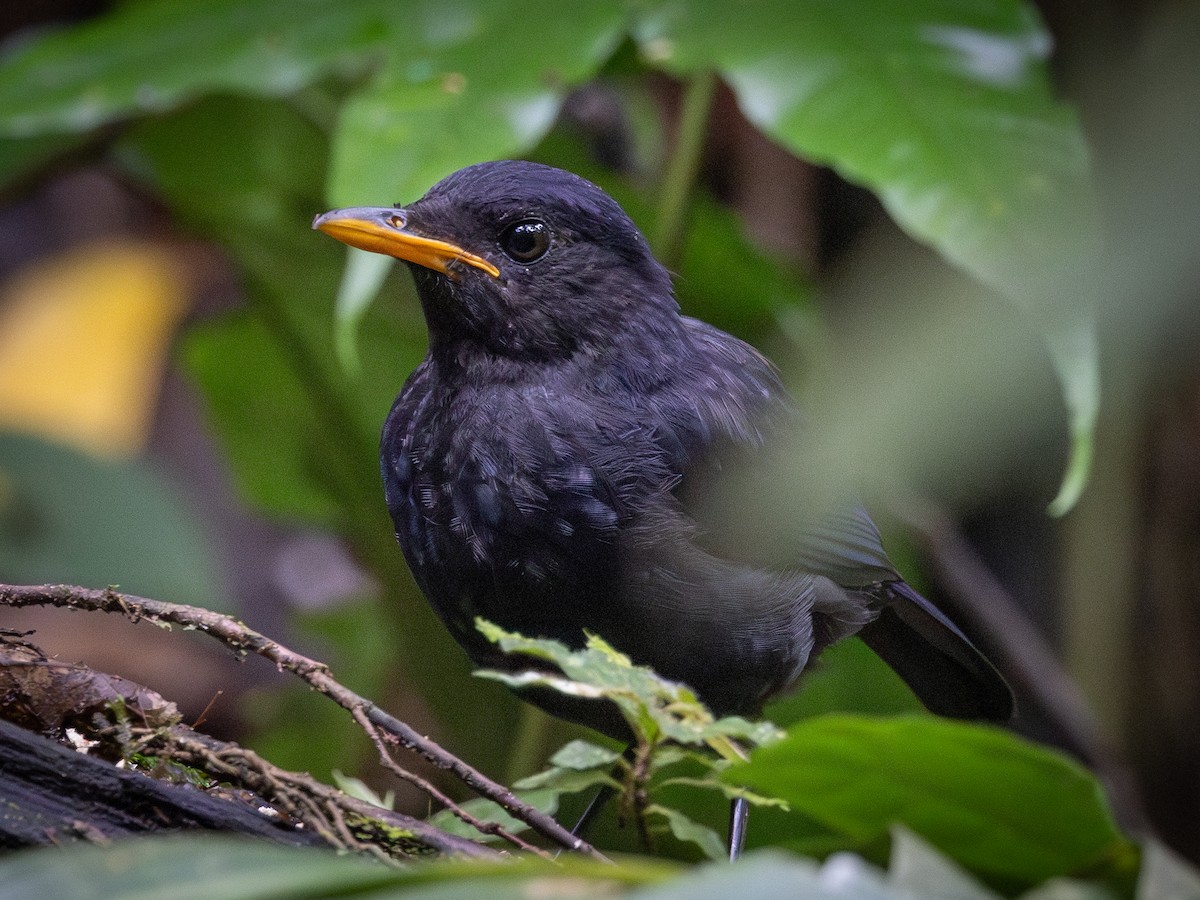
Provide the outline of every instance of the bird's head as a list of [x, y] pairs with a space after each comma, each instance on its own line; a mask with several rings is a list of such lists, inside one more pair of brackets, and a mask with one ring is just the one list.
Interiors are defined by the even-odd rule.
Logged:
[[571, 173], [531, 162], [503, 161], [474, 165], [447, 176], [418, 201], [403, 207], [338, 209], [317, 216], [312, 226], [351, 246], [400, 258], [411, 266], [434, 348], [467, 344], [497, 357], [554, 361], [580, 352], [603, 353], [627, 332], [676, 328], [677, 312], [668, 273], [654, 258], [645, 239], [619, 205], [597, 186]]

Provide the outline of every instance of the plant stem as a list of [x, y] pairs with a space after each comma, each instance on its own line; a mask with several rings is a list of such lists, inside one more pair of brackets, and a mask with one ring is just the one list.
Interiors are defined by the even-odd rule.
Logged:
[[669, 266], [676, 264], [681, 248], [686, 206], [699, 166], [716, 80], [714, 72], [706, 71], [693, 76], [686, 87], [675, 145], [664, 174], [655, 239], [655, 249], [659, 259]]

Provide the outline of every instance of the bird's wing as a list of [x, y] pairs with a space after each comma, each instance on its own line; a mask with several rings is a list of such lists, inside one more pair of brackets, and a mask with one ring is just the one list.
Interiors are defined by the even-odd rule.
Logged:
[[[690, 404], [678, 403], [691, 415], [676, 418], [674, 440], [690, 449], [680, 468], [675, 493], [689, 516], [697, 522], [702, 541], [713, 553], [749, 564], [791, 569], [823, 575], [845, 588], [865, 586], [899, 579], [883, 548], [879, 532], [864, 508], [858, 503], [807, 518], [805, 509], [789, 510], [786, 522], [761, 513], [771, 507], [770, 484], [784, 472], [799, 471], [798, 461], [779, 459], [778, 446], [787, 446], [786, 438], [800, 426], [800, 419], [770, 362], [750, 346], [700, 321], [686, 320], [696, 348], [697, 371], [683, 373], [680, 394], [690, 398]], [[711, 391], [696, 392], [696, 383], [712, 385]]]

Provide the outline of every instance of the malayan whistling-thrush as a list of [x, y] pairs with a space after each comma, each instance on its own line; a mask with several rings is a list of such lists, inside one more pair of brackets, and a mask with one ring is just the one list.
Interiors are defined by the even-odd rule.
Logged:
[[[513, 668], [474, 627], [478, 615], [510, 630], [580, 646], [589, 630], [665, 676], [685, 682], [718, 714], [756, 714], [766, 700], [791, 686], [818, 650], [856, 633], [895, 669], [932, 711], [954, 717], [1004, 719], [1012, 713], [1012, 695], [1002, 678], [952, 623], [903, 581], [886, 556], [872, 520], [858, 507], [821, 519], [796, 548], [791, 566], [770, 569], [717, 551], [719, 523], [697, 523], [694, 501], [723, 459], [757, 450], [793, 415], [771, 363], [745, 342], [679, 312], [669, 275], [621, 207], [598, 187], [570, 173], [527, 161], [476, 164], [449, 176], [409, 207], [337, 209], [317, 217], [313, 226], [352, 246], [398, 257], [410, 264], [429, 330], [429, 354], [405, 383], [383, 429], [381, 455], [386, 498], [401, 546], [419, 585], [447, 626], [479, 666]], [[620, 737], [628, 734], [613, 706], [541, 690], [527, 697], [550, 711]]]

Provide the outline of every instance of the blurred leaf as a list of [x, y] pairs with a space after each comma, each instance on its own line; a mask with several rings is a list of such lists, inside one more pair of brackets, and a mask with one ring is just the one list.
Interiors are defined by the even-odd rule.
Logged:
[[395, 810], [395, 795], [393, 791], [389, 790], [382, 796], [359, 778], [347, 775], [339, 770], [335, 769], [332, 772], [332, 781], [338, 789], [349, 796], [388, 810]]
[[514, 783], [514, 787], [523, 790], [536, 790], [549, 789], [558, 794], [572, 794], [602, 786], [620, 787], [604, 767], [585, 770], [553, 766], [543, 771], [526, 777]]
[[714, 830], [690, 818], [679, 810], [657, 804], [651, 804], [646, 811], [649, 816], [657, 816], [664, 820], [672, 835], [679, 841], [695, 844], [711, 860], [728, 859], [728, 852], [723, 841]]
[[786, 799], [794, 808], [864, 844], [881, 838], [894, 823], [903, 823], [960, 864], [987, 876], [1031, 883], [1113, 861], [1128, 853], [1129, 845], [1117, 831], [1098, 784], [1090, 774], [1063, 755], [1036, 746], [997, 729], [923, 717], [869, 719], [838, 715], [804, 721], [793, 726], [784, 740], [755, 751], [749, 764], [730, 767], [723, 778]]
[[[344, 254], [309, 228], [325, 169], [326, 145], [323, 136], [282, 103], [213, 97], [176, 115], [137, 126], [120, 148], [125, 161], [164, 194], [184, 221], [221, 241], [245, 269], [254, 301], [250, 311], [235, 313], [193, 330], [187, 349], [187, 361], [204, 388], [244, 490], [276, 514], [328, 522], [335, 516], [372, 514], [377, 526], [390, 533], [377, 497], [376, 433], [405, 374], [403, 347], [410, 346], [414, 363], [420, 331], [399, 329], [396, 318], [379, 313], [371, 320], [361, 379], [350, 381], [333, 358], [331, 307]], [[206, 146], [205, 154], [193, 153], [194, 146]]]
[[912, 900], [908, 895], [891, 891], [883, 882], [882, 875], [861, 860], [852, 865], [841, 865], [831, 872], [828, 865], [821, 867], [813, 861], [778, 852], [766, 851], [746, 855], [734, 866], [724, 862], [698, 866], [686, 874], [662, 885], [641, 890], [632, 895], [642, 900], [727, 900], [732, 897], [775, 898], [782, 900]]
[[290, 359], [271, 330], [256, 316], [245, 311], [199, 327], [189, 334], [184, 347], [184, 364], [205, 393], [209, 412], [225, 446], [242, 494], [269, 512], [294, 520], [332, 524], [344, 513], [335, 486], [323, 480], [321, 459], [330, 451], [323, 444], [323, 428]]
[[389, 257], [348, 248], [345, 265], [338, 290], [334, 314], [336, 326], [334, 338], [339, 363], [348, 375], [357, 376], [362, 369], [357, 346], [357, 329], [371, 302], [377, 296], [394, 265], [394, 260]]
[[888, 883], [917, 897], [938, 898], [953, 898], [957, 900], [999, 900], [999, 896], [978, 883], [951, 860], [944, 856], [917, 835], [902, 826], [892, 828], [892, 846], [888, 869]]
[[1019, 900], [1120, 900], [1128, 894], [1108, 889], [1102, 884], [1074, 879], [1062, 878], [1054, 878], [1020, 895]]
[[611, 897], [637, 887], [663, 882], [678, 871], [675, 866], [645, 859], [626, 859], [619, 867], [568, 854], [553, 863], [530, 857], [489, 862], [474, 860], [448, 860], [422, 864], [401, 870], [323, 850], [276, 846], [235, 837], [192, 834], [181, 836], [126, 840], [106, 846], [77, 845], [20, 852], [0, 859], [0, 900], [34, 897], [69, 897], [75, 900], [144, 900], [151, 897], [169, 897], [173, 900], [266, 900], [279, 897], [468, 898]]
[[39, 134], [27, 138], [0, 137], [0, 188], [8, 185], [30, 175], [48, 162], [84, 144], [83, 138], [73, 135]]
[[702, 191], [696, 190], [691, 200], [676, 281], [677, 292], [688, 313], [718, 325], [744, 330], [747, 324], [774, 322], [773, 315], [783, 308], [806, 305], [811, 302], [815, 291], [813, 285], [796, 271], [769, 256], [748, 239], [741, 218]]
[[552, 126], [565, 90], [593, 75], [614, 50], [625, 30], [625, 5], [611, 0], [574, 5], [568, 15], [528, 14], [528, 7], [518, 0], [492, 2], [441, 6], [421, 47], [397, 50], [367, 86], [354, 93], [345, 106], [336, 134], [328, 195], [333, 206], [411, 202], [447, 174], [472, 163], [527, 152]]
[[264, 900], [276, 897], [475, 898], [524, 900], [531, 897], [607, 898], [621, 896], [646, 900], [725, 900], [730, 897], [795, 898], [799, 900], [912, 900], [916, 897], [966, 897], [965, 893], [916, 893], [888, 882], [880, 871], [852, 854], [839, 854], [822, 865], [776, 851], [750, 853], [735, 866], [717, 862], [687, 869], [643, 858], [625, 857], [615, 866], [565, 854], [554, 863], [528, 857], [505, 861], [448, 860], [423, 863], [399, 870], [321, 850], [281, 847], [232, 837], [201, 834], [126, 840], [105, 846], [76, 845], [19, 852], [0, 859], [0, 898], [71, 897], [80, 900], [131, 900], [169, 895], [173, 900]]
[[0, 581], [15, 583], [72, 583], [100, 588], [116, 583], [127, 592], [221, 610], [228, 609], [227, 594], [213, 552], [211, 541], [176, 487], [145, 461], [104, 461], [30, 437], [0, 433]]
[[[97, 455], [122, 456], [139, 452], [148, 439], [168, 349], [187, 307], [185, 274], [168, 249], [153, 244], [124, 241], [83, 246], [28, 267], [6, 284], [0, 311], [0, 427], [10, 427], [67, 443]], [[47, 358], [72, 361], [70, 365], [45, 365]]]
[[1136, 900], [1174, 900], [1178, 898], [1200, 898], [1200, 870], [1159, 841], [1152, 839], [1146, 842], [1143, 852], [1142, 866], [1137, 884]]
[[1057, 326], [1045, 334], [1048, 349], [1063, 387], [1068, 412], [1071, 453], [1059, 491], [1047, 508], [1052, 516], [1063, 516], [1074, 508], [1088, 482], [1094, 449], [1096, 424], [1100, 402], [1100, 364], [1099, 341], [1094, 324], [1089, 321], [1073, 323], [1070, 327]]
[[382, 54], [385, 47], [401, 46], [411, 27], [411, 8], [386, 0], [373, 0], [333, 5], [316, 0], [211, 0], [201, 6], [164, 0], [119, 4], [112, 12], [71, 28], [45, 32], [13, 47], [0, 60], [0, 136], [20, 137], [49, 132], [82, 132], [119, 118], [166, 112], [199, 94], [225, 91], [274, 96], [294, 92], [329, 71], [359, 72], [370, 57]]
[[130, 900], [169, 896], [174, 900], [241, 900], [285, 896], [361, 896], [365, 890], [395, 882], [396, 873], [386, 867], [320, 850], [283, 847], [242, 838], [199, 833], [185, 835], [126, 840], [105, 846], [73, 845], [67, 848], [51, 847], [7, 855], [0, 863], [0, 898], [7, 900], [35, 897], [70, 897], [76, 900]]

